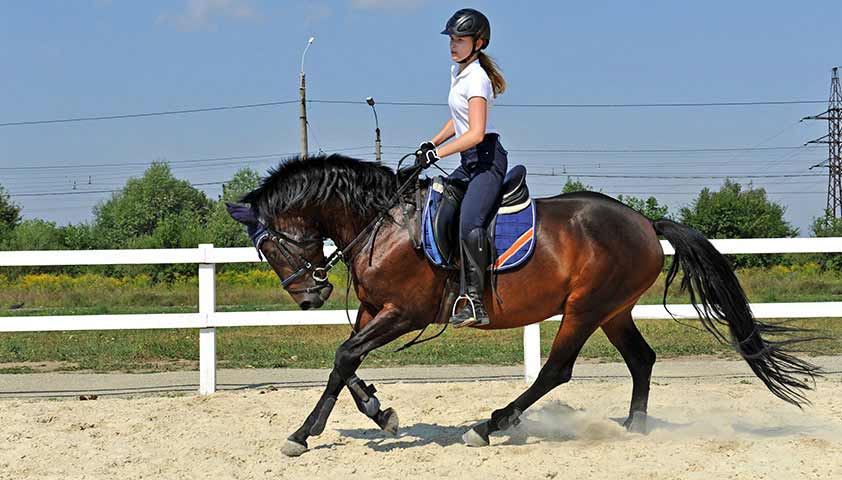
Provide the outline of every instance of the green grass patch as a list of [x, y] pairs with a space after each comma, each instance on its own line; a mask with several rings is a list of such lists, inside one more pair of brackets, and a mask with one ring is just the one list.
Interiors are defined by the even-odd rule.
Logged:
[[[195, 369], [198, 358], [198, 330], [119, 330], [94, 332], [0, 333], [0, 368], [15, 369], [14, 364], [33, 362], [55, 362], [55, 370], [148, 371]], [[349, 326], [297, 326], [293, 327], [242, 327], [217, 329], [217, 352], [221, 368], [324, 368], [332, 366], [336, 347], [349, 336]], [[409, 335], [370, 354], [363, 364], [368, 367], [411, 365], [476, 364], [518, 365], [522, 363], [522, 330], [518, 329], [498, 331], [450, 330], [434, 341], [397, 353], [393, 350], [409, 339]], [[670, 320], [641, 320], [636, 323], [646, 339], [662, 359], [692, 355], [718, 356], [737, 358], [730, 346], [719, 344], [706, 332], [683, 326]], [[581, 352], [581, 358], [620, 362], [620, 355], [599, 330], [589, 340]], [[839, 339], [842, 334], [842, 322], [836, 319], [793, 320], [793, 325], [814, 329], [821, 335]], [[801, 345], [800, 350], [816, 354], [842, 354], [842, 345], [839, 341], [823, 340]], [[541, 325], [542, 349], [545, 358], [559, 326], [559, 322], [546, 322]]]
[[[198, 330], [117, 330], [96, 332], [49, 332], [0, 334], [0, 372], [30, 372], [28, 362], [49, 362], [55, 370], [138, 371], [195, 368], [198, 357]], [[76, 276], [53, 274], [31, 274], [9, 278], [0, 273], [0, 316], [185, 313], [198, 311], [198, 284], [195, 276], [179, 277], [168, 283], [153, 283], [148, 276], [112, 278], [90, 273]], [[334, 326], [222, 328], [218, 330], [218, 356], [222, 367], [328, 367], [332, 365], [335, 348], [349, 336], [349, 326]], [[464, 364], [520, 364], [522, 360], [522, 331], [516, 329], [505, 331], [450, 330], [438, 339], [397, 354], [393, 350], [412, 337], [407, 337], [367, 356], [365, 366]], [[795, 302], [839, 300], [842, 295], [842, 273], [820, 270], [817, 265], [809, 264], [738, 270], [737, 274], [751, 302]], [[287, 310], [298, 308], [281, 288], [274, 273], [262, 266], [250, 271], [234, 270], [220, 272], [217, 277], [217, 311], [252, 311]], [[665, 320], [641, 320], [636, 324], [661, 358], [694, 355], [735, 356], [729, 346], [719, 344], [706, 332]], [[582, 349], [582, 358], [619, 361], [619, 355], [599, 330]], [[840, 339], [842, 319], [795, 320], [796, 325], [812, 328], [824, 335]], [[345, 267], [341, 265], [330, 275], [336, 290], [324, 309], [344, 309]], [[818, 341], [802, 346], [803, 350], [823, 354], [842, 354], [842, 343], [834, 341]], [[663, 291], [663, 274], [641, 300], [640, 304], [659, 304]], [[558, 322], [546, 322], [540, 327], [545, 357], [558, 327]], [[688, 303], [688, 298], [673, 288], [667, 300], [671, 303]], [[352, 294], [349, 307], [356, 308], [357, 303]]]

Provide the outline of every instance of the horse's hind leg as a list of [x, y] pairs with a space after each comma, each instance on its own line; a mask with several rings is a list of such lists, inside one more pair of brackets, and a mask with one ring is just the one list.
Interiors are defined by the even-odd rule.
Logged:
[[602, 327], [610, 342], [617, 348], [627, 365], [633, 379], [633, 389], [630, 407], [629, 416], [623, 425], [630, 431], [637, 433], [646, 433], [646, 420], [652, 368], [656, 359], [656, 354], [642, 336], [634, 323], [633, 323], [630, 309], [619, 314], [606, 323]]
[[566, 314], [556, 336], [548, 359], [540, 371], [538, 377], [530, 387], [516, 399], [504, 408], [494, 411], [490, 420], [477, 424], [462, 437], [468, 446], [484, 446], [489, 444], [489, 433], [506, 429], [511, 426], [520, 423], [518, 419], [521, 414], [538, 400], [558, 385], [568, 382], [572, 376], [573, 367], [577, 356], [588, 337], [597, 329], [600, 320], [605, 317], [591, 314]]

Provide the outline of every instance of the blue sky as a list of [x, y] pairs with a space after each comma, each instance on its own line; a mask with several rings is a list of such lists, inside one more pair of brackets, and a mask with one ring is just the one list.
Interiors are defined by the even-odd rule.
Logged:
[[[494, 28], [489, 52], [500, 62], [510, 86], [498, 103], [639, 103], [827, 99], [831, 66], [842, 64], [839, 2], [700, 2], [450, 2], [434, 0], [250, 1], [245, 0], [0, 2], [0, 123], [256, 103], [297, 98], [299, 58], [309, 36], [317, 37], [306, 58], [309, 99], [320, 99], [445, 102], [449, 83], [448, 39], [437, 33], [455, 9], [469, 5], [487, 13]], [[826, 133], [826, 123], [797, 121], [824, 109], [825, 105], [687, 108], [495, 108], [493, 120], [510, 152], [510, 164], [523, 163], [532, 171], [600, 175], [710, 175], [769, 174], [783, 177], [753, 180], [788, 208], [787, 218], [805, 234], [810, 220], [824, 210], [826, 178], [791, 176], [826, 172], [807, 168], [827, 158], [825, 149], [689, 152], [685, 149], [796, 146]], [[72, 191], [114, 189], [143, 171], [143, 164], [156, 159], [189, 160], [298, 151], [298, 106], [289, 105], [219, 112], [78, 123], [0, 127], [0, 183], [13, 194]], [[367, 105], [310, 104], [311, 151], [339, 149], [362, 158], [373, 158], [373, 117]], [[385, 146], [412, 146], [433, 135], [447, 118], [447, 108], [380, 105], [378, 109]], [[581, 177], [584, 182], [609, 194], [654, 195], [674, 209], [689, 203], [703, 186], [719, 187], [721, 179], [642, 179]], [[15, 197], [27, 218], [44, 218], [62, 223], [90, 220], [92, 206], [109, 194]], [[175, 175], [195, 183], [222, 182], [243, 165], [264, 171], [278, 159], [173, 163]], [[538, 195], [557, 194], [566, 177], [532, 177], [532, 191]], [[394, 162], [406, 149], [386, 148], [385, 161]], [[670, 152], [595, 152], [591, 150], [642, 150], [681, 150]], [[535, 149], [587, 150], [583, 152], [539, 152]], [[204, 188], [215, 199], [221, 189], [213, 185]], [[62, 167], [33, 171], [34, 166]]]

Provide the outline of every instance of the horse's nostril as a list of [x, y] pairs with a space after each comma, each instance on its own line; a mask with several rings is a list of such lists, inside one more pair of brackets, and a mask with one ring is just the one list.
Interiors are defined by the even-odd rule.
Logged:
[[303, 310], [309, 310], [312, 306], [311, 302], [309, 301], [304, 301], [300, 303], [300, 308]]

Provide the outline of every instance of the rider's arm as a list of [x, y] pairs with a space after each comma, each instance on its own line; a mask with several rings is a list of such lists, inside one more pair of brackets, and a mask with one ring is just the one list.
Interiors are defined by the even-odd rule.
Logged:
[[[453, 141], [436, 149], [436, 151], [440, 159], [452, 154], [461, 152], [470, 148], [480, 143], [483, 139], [485, 135], [487, 116], [487, 102], [484, 97], [474, 96], [469, 99], [469, 130]], [[452, 119], [449, 123], [450, 128], [453, 128]], [[434, 137], [433, 141], [438, 145]]]
[[430, 141], [437, 146], [440, 145], [454, 136], [455, 134], [453, 119], [451, 117], [445, 124], [440, 132], [433, 137]]

